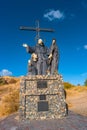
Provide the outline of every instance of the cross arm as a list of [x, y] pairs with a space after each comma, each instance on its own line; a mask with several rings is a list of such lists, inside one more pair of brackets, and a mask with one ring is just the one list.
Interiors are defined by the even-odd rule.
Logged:
[[36, 28], [32, 27], [30, 27], [20, 26], [20, 30], [24, 30], [31, 31], [36, 31]]
[[52, 29], [40, 28], [39, 29], [40, 31], [47, 32], [54, 32], [54, 30]]
[[37, 28], [31, 27], [20, 26], [20, 30], [33, 31], [41, 32], [39, 31], [46, 32], [54, 32], [54, 30], [52, 29], [41, 28]]

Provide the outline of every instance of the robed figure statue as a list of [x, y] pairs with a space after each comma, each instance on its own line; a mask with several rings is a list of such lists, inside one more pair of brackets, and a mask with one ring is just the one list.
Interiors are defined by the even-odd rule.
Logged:
[[55, 74], [58, 72], [58, 65], [59, 55], [58, 48], [56, 43], [56, 39], [53, 39], [52, 42], [52, 44], [50, 48], [50, 54], [48, 58], [49, 58], [49, 68], [50, 74], [54, 75]]
[[37, 46], [32, 47], [26, 44], [23, 44], [23, 47], [25, 47], [27, 51], [27, 52], [31, 54], [31, 58], [28, 63], [29, 68], [28, 70], [28, 74], [31, 75], [45, 75], [49, 74], [54, 75], [58, 68], [58, 48], [56, 42], [56, 40], [54, 39], [52, 40], [52, 44], [50, 48], [50, 49], [45, 46], [42, 40], [43, 39], [39, 39], [37, 44], [35, 45]]

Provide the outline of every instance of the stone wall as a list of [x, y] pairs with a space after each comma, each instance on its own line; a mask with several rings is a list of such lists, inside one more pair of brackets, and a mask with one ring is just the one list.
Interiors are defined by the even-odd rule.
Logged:
[[50, 119], [54, 118], [55, 119], [65, 117], [67, 115], [67, 111], [65, 99], [65, 95], [64, 90], [62, 76], [60, 75], [56, 75], [50, 76], [46, 75], [46, 76], [41, 75], [37, 75], [35, 76], [28, 76], [24, 77], [21, 79], [20, 88], [20, 107], [19, 111], [20, 115], [20, 120], [31, 120], [46, 119]]

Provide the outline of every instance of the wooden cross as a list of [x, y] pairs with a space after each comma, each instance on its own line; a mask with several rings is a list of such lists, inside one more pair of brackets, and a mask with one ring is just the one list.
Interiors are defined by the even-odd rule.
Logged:
[[34, 27], [30, 27], [20, 26], [20, 30], [32, 31], [36, 31], [37, 35], [36, 33], [36, 39], [37, 41], [40, 37], [40, 32], [54, 32], [54, 30], [52, 29], [44, 28], [40, 28], [38, 19], [36, 22], [37, 24], [36, 28]]

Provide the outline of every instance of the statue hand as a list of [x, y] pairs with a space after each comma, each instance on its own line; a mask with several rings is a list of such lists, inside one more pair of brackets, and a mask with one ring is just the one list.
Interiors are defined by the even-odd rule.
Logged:
[[26, 48], [29, 46], [26, 44], [21, 45]]
[[56, 43], [54, 39], [52, 42], [53, 45]]
[[48, 59], [52, 59], [52, 54], [50, 54], [48, 58]]
[[48, 58], [48, 62], [47, 60], [48, 64], [50, 64], [52, 60], [52, 53], [51, 53]]

